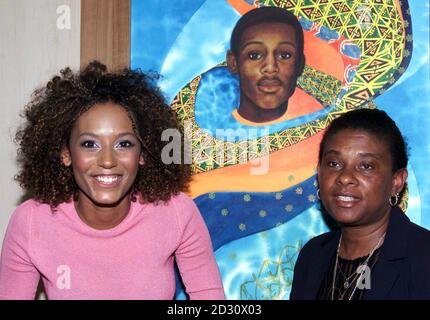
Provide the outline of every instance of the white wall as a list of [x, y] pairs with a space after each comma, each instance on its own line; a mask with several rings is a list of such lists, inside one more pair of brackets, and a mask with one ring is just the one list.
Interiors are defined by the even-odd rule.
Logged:
[[[16, 146], [12, 141], [17, 128], [22, 121], [19, 115], [34, 89], [44, 85], [50, 77], [66, 66], [70, 66], [74, 70], [79, 69], [80, 55], [80, 0], [0, 0], [0, 134], [0, 201], [2, 208], [0, 215], [0, 244], [1, 246], [10, 215], [18, 204], [23, 193], [13, 178], [17, 172], [16, 155]], [[57, 26], [57, 20], [63, 12], [57, 14], [57, 8], [62, 5], [66, 5], [70, 8], [71, 28], [60, 30]]]

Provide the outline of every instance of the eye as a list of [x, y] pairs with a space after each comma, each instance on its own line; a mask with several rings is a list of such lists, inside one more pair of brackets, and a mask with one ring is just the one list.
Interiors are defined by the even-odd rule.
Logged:
[[261, 58], [262, 56], [263, 55], [259, 52], [255, 51], [252, 51], [248, 53], [248, 58], [251, 60], [257, 60]]
[[292, 55], [288, 52], [281, 52], [280, 54], [279, 52], [279, 57], [281, 60], [285, 60], [290, 59]]
[[96, 142], [91, 140], [86, 140], [84, 141], [79, 145], [84, 148], [91, 149], [98, 148], [98, 146]]
[[135, 144], [128, 140], [123, 140], [125, 141], [120, 141], [117, 145], [118, 148], [130, 148], [134, 147]]
[[336, 168], [340, 166], [340, 165], [337, 161], [331, 160], [329, 161], [327, 161], [327, 166], [331, 168]]
[[368, 171], [369, 170], [373, 170], [374, 168], [374, 166], [370, 163], [363, 163], [361, 164], [361, 168], [363, 168], [363, 169]]

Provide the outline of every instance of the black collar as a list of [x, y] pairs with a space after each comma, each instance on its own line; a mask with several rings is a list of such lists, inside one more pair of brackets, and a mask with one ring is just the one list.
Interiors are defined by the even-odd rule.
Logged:
[[[407, 255], [407, 243], [405, 240], [407, 237], [410, 223], [410, 219], [406, 215], [400, 208], [396, 207], [391, 209], [389, 221], [386, 234], [381, 252], [380, 259], [387, 260], [394, 260], [408, 256]], [[341, 232], [339, 230], [335, 230], [325, 239], [321, 243], [322, 250], [332, 250], [337, 247]]]

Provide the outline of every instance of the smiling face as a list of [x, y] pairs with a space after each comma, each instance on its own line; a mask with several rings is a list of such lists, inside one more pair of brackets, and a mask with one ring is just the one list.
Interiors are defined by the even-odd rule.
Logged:
[[344, 226], [363, 226], [375, 224], [387, 217], [390, 211], [389, 198], [402, 190], [407, 176], [407, 169], [401, 169], [393, 174], [392, 169], [392, 160], [390, 152], [386, 143], [371, 133], [361, 130], [344, 129], [331, 136], [326, 142], [318, 169], [318, 179], [320, 190], [320, 197], [326, 209], [335, 220]]
[[94, 105], [79, 117], [72, 131], [69, 143], [69, 148], [65, 148], [62, 153], [63, 163], [67, 166], [72, 166], [74, 178], [79, 188], [79, 202], [87, 203], [93, 206], [108, 207], [115, 207], [125, 202], [130, 202], [129, 195], [137, 174], [139, 164], [143, 165], [144, 161], [142, 156], [140, 143], [133, 129], [132, 123], [127, 113], [121, 106], [109, 103]]
[[[239, 41], [237, 57], [229, 50], [227, 57], [227, 62], [230, 72], [239, 74], [240, 88], [241, 92], [240, 99], [239, 114], [252, 121], [262, 122], [254, 119], [256, 114], [261, 116], [263, 121], [274, 120], [270, 118], [282, 116], [286, 110], [288, 99], [292, 95], [296, 80], [296, 64], [300, 63], [297, 51], [297, 42], [294, 28], [290, 25], [278, 22], [262, 23], [248, 27], [243, 33]], [[264, 115], [265, 111], [270, 115], [268, 120]]]

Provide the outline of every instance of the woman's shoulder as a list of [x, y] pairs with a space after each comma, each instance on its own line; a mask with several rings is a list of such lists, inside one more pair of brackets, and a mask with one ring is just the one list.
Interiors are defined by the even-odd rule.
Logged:
[[42, 203], [34, 199], [29, 199], [20, 204], [15, 210], [12, 215], [12, 218], [17, 219], [27, 219], [35, 213], [48, 212], [52, 212], [51, 208], [48, 204]]
[[[423, 250], [424, 249], [427, 251], [430, 246], [430, 231], [427, 229], [423, 227], [412, 222], [410, 222], [408, 235], [409, 235], [410, 250], [419, 251]], [[430, 253], [427, 255], [430, 262]]]
[[396, 256], [406, 257], [409, 262], [414, 274], [418, 276], [418, 278], [423, 279], [422, 277], [425, 273], [429, 286], [430, 284], [430, 277], [428, 271], [430, 268], [430, 251], [428, 250], [430, 247], [430, 231], [423, 227], [411, 221], [409, 217], [399, 209], [394, 209], [388, 230], [391, 234], [389, 239], [391, 248], [390, 251], [395, 252], [390, 255]]
[[415, 238], [416, 236], [416, 238], [426, 242], [428, 244], [430, 244], [430, 230], [427, 229], [421, 226], [414, 223], [412, 223], [412, 227], [413, 231], [412, 233]]
[[430, 250], [429, 252], [430, 244], [430, 231], [410, 221], [408, 235], [406, 256], [408, 261], [409, 271], [408, 275], [412, 278], [412, 282], [411, 286], [414, 293], [419, 295], [415, 297], [421, 299], [423, 298], [428, 299], [430, 298], [429, 292], [430, 284]]
[[8, 229], [12, 232], [28, 231], [36, 217], [37, 218], [41, 218], [48, 215], [46, 214], [52, 212], [52, 211], [49, 205], [41, 203], [34, 199], [29, 199], [22, 203], [15, 209], [10, 218], [9, 223]]
[[397, 238], [399, 234], [401, 234], [404, 242], [409, 243], [409, 250], [421, 250], [423, 247], [428, 248], [430, 247], [430, 231], [427, 229], [411, 221], [411, 219], [404, 212], [397, 208], [394, 208], [392, 212], [388, 231], [393, 233]]
[[178, 192], [180, 193], [172, 194], [168, 200], [161, 200], [152, 202], [148, 202], [144, 200], [144, 196], [143, 198], [140, 194], [137, 195], [135, 203], [138, 206], [151, 208], [164, 207], [190, 206], [194, 205], [194, 202], [192, 198], [185, 193], [183, 192]]
[[321, 247], [326, 245], [330, 243], [336, 239], [338, 237], [336, 237], [339, 232], [337, 231], [330, 231], [316, 236], [310, 239], [303, 247], [300, 253], [303, 255], [308, 255], [316, 252], [320, 252]]
[[311, 247], [325, 245], [326, 243], [334, 238], [338, 232], [339, 231], [333, 230], [335, 231], [331, 231], [324, 233], [321, 234], [311, 238], [307, 243], [306, 245], [310, 246]]
[[309, 240], [303, 247], [300, 251], [296, 262], [295, 269], [299, 274], [303, 275], [308, 270], [309, 266], [317, 262], [320, 262], [326, 254], [330, 254], [336, 248], [338, 241], [339, 232], [331, 231], [314, 237]]
[[193, 199], [186, 194], [181, 192], [171, 197], [170, 201], [169, 199], [168, 205], [173, 207], [172, 213], [174, 212], [175, 215], [181, 228], [182, 229], [191, 222], [195, 222], [196, 220], [202, 219], [200, 212]]
[[180, 193], [172, 195], [170, 199], [166, 201], [162, 201], [151, 203], [142, 203], [138, 200], [136, 205], [141, 207], [145, 210], [148, 210], [152, 212], [163, 212], [163, 219], [171, 220], [176, 218], [182, 221], [188, 220], [197, 212], [199, 212], [197, 207], [192, 198], [191, 198], [186, 194], [182, 192], [178, 192]]
[[167, 203], [167, 205], [171, 205], [176, 207], [179, 211], [185, 211], [194, 210], [196, 207], [196, 205], [191, 197], [186, 194], [182, 192], [172, 196], [171, 198]]

